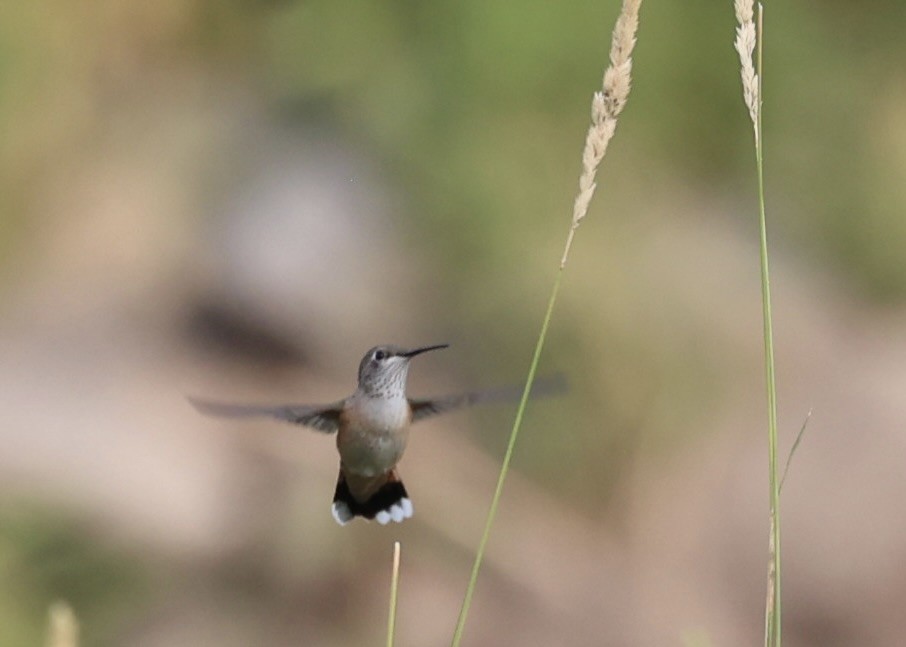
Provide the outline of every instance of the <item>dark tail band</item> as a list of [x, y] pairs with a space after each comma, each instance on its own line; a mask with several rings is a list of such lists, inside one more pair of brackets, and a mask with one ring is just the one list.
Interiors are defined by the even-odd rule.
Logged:
[[385, 525], [391, 521], [400, 522], [412, 516], [413, 512], [413, 507], [402, 481], [398, 479], [395, 472], [391, 472], [389, 479], [367, 500], [363, 502], [359, 501], [353, 496], [341, 470], [338, 480], [333, 500], [332, 513], [335, 519], [340, 525], [344, 525], [357, 516], [370, 520], [377, 520], [381, 525]]

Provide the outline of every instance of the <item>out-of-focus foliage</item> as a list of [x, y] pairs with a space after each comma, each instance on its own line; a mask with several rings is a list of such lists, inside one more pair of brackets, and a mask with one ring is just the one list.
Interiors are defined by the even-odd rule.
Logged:
[[[597, 85], [607, 47], [609, 3], [577, 2], [567, 11], [555, 4], [490, 2], [365, 4], [344, 1], [127, 4], [103, 2], [82, 5], [48, 1], [7, 3], [0, 16], [0, 121], [5, 143], [2, 157], [3, 229], [9, 246], [10, 227], [28, 213], [35, 173], [67, 155], [76, 155], [103, 126], [113, 99], [160, 75], [226, 78], [292, 119], [322, 120], [356, 142], [368, 141], [411, 197], [411, 222], [415, 231], [444, 231], [442, 250], [450, 265], [467, 255], [475, 275], [510, 261], [536, 241], [513, 238], [519, 223], [528, 228], [549, 220], [551, 236], [567, 211], [590, 94]], [[776, 228], [879, 296], [899, 299], [906, 291], [906, 274], [896, 252], [906, 241], [898, 183], [904, 166], [903, 73], [891, 63], [902, 59], [904, 46], [897, 27], [904, 10], [897, 2], [873, 3], [871, 10], [841, 2], [767, 6], [766, 129], [770, 137], [768, 179], [782, 223]], [[609, 163], [608, 201], [624, 175], [652, 181], [669, 172], [674, 181], [705, 185], [727, 184], [748, 190], [750, 148], [741, 138], [735, 61], [731, 55], [732, 7], [701, 0], [644, 7], [631, 112], [615, 145], [642, 164]]]
[[99, 544], [73, 522], [66, 522], [46, 508], [29, 511], [22, 508], [15, 510], [6, 507], [0, 517], [0, 569], [2, 576], [0, 587], [0, 643], [7, 645], [41, 645], [46, 631], [49, 600], [75, 600], [79, 618], [84, 634], [92, 644], [108, 645], [121, 629], [121, 625], [145, 595], [146, 578], [138, 564], [129, 556], [113, 554], [108, 546]]

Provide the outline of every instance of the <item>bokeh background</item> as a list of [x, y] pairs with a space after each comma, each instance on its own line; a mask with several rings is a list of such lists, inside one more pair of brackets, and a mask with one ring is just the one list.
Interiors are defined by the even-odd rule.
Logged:
[[[335, 524], [328, 513], [337, 463], [332, 439], [277, 424], [205, 419], [187, 405], [185, 394], [264, 402], [329, 402], [353, 390], [359, 356], [374, 343], [452, 343], [450, 350], [418, 359], [409, 380], [416, 396], [515, 382], [524, 377], [567, 230], [591, 99], [605, 66], [618, 2], [409, 2], [174, 0], [155, 2], [15, 0], [0, 7], [0, 645], [41, 645], [48, 605], [68, 599], [81, 621], [84, 644], [104, 646], [369, 645], [383, 641], [393, 540], [404, 546], [397, 644], [448, 645], [513, 415], [512, 405], [456, 414], [420, 425], [402, 465], [417, 516], [405, 525]], [[540, 372], [569, 374], [568, 395], [530, 404], [466, 632], [466, 645], [757, 645], [762, 631], [767, 550], [766, 442], [752, 135], [740, 90], [731, 1], [694, 0], [643, 5], [631, 97], [600, 173], [598, 194], [576, 240]], [[814, 412], [783, 491], [785, 636], [788, 645], [897, 645], [906, 633], [906, 477], [906, 217], [906, 6], [899, 0], [823, 2], [768, 3], [765, 69], [766, 182], [772, 259], [782, 451], [784, 457], [809, 410]]]

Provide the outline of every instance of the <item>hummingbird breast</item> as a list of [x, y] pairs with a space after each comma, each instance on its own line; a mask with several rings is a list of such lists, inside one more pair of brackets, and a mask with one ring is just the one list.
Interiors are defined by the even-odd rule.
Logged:
[[344, 470], [357, 475], [368, 477], [376, 476], [386, 473], [398, 463], [404, 452], [408, 438], [408, 429], [411, 419], [411, 410], [407, 398], [359, 397], [353, 396], [342, 412], [337, 437], [337, 446]]

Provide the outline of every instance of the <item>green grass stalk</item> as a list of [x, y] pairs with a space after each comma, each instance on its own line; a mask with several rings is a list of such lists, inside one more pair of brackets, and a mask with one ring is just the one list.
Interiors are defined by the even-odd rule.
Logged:
[[596, 188], [595, 180], [598, 167], [604, 156], [615, 130], [617, 118], [628, 98], [631, 78], [631, 55], [635, 42], [641, 0], [623, 0], [621, 11], [614, 28], [610, 54], [610, 65], [604, 73], [601, 91], [595, 93], [592, 102], [591, 126], [588, 131], [582, 158], [582, 172], [579, 179], [579, 191], [574, 202], [572, 220], [529, 369], [525, 386], [518, 407], [496, 485], [452, 640], [451, 647], [459, 647], [463, 634], [478, 577], [523, 418], [552, 317], [562, 278], [576, 230], [584, 217]]
[[[760, 271], [763, 313], [764, 358], [768, 409], [769, 508], [770, 515], [768, 575], [767, 580], [765, 622], [765, 647], [781, 647], [781, 548], [780, 489], [782, 481], [778, 476], [777, 448], [778, 444], [776, 390], [766, 218], [763, 162], [762, 93], [763, 59], [763, 7], [759, 2], [757, 30], [753, 21], [752, 0], [735, 0], [734, 5], [738, 23], [735, 45], [740, 57], [744, 99], [753, 122], [759, 211]], [[752, 55], [757, 44], [756, 62], [753, 66]]]
[[758, 182], [760, 256], [763, 315], [766, 386], [769, 418], [768, 423], [770, 522], [769, 557], [770, 561], [766, 600], [766, 646], [771, 647], [781, 647], [782, 636], [781, 609], [781, 544], [780, 483], [777, 456], [778, 448], [777, 405], [768, 250], [764, 182], [762, 110], [763, 100], [763, 4], [758, 4], [757, 58], [758, 108], [757, 112], [755, 145]]

